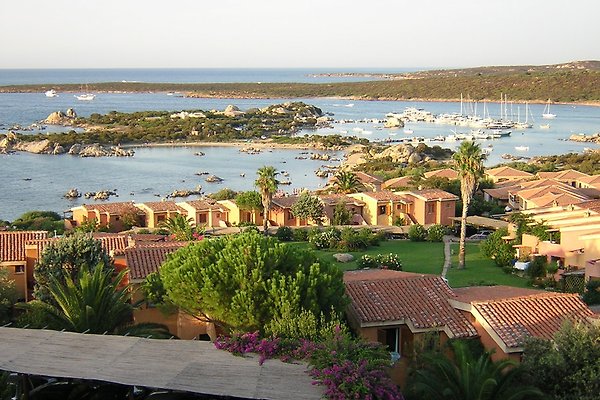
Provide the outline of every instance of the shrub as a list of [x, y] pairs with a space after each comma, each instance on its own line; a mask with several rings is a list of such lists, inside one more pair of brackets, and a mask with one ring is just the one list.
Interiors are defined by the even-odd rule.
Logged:
[[435, 225], [430, 226], [428, 230], [427, 231], [427, 241], [432, 242], [441, 242], [443, 241], [443, 237], [447, 234], [447, 227], [443, 225], [439, 224], [435, 224]]
[[364, 255], [359, 259], [358, 264], [359, 268], [371, 268], [388, 269], [392, 270], [401, 271], [402, 269], [402, 265], [398, 255], [393, 253], [387, 254], [379, 254], [373, 257], [368, 255]]
[[586, 290], [583, 296], [583, 301], [589, 305], [593, 305], [600, 304], [600, 280], [589, 280], [586, 286]]
[[527, 274], [532, 278], [545, 277], [547, 273], [547, 258], [544, 256], [535, 256], [532, 261], [531, 260], [527, 269]]
[[277, 230], [275, 235], [279, 240], [283, 242], [292, 241], [294, 234], [293, 236], [293, 231], [290, 227], [284, 226], [280, 226]]
[[309, 231], [306, 229], [294, 229], [293, 232], [293, 240], [297, 242], [304, 242], [308, 241]]
[[427, 235], [427, 231], [426, 230], [423, 226], [419, 224], [414, 224], [416, 225], [411, 225], [408, 231], [408, 234], [409, 240], [417, 242], [420, 241], [424, 241]]
[[341, 231], [334, 227], [329, 227], [318, 234], [309, 237], [309, 241], [314, 248], [319, 249], [327, 249], [336, 248], [341, 240]]

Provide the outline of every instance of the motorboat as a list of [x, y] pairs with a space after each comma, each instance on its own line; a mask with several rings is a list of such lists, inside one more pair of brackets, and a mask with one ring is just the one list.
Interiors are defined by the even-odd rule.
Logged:
[[77, 95], [73, 96], [78, 100], [83, 101], [91, 101], [95, 99], [95, 94], [87, 93], [85, 94]]
[[527, 146], [515, 146], [515, 150], [520, 151], [529, 151], [529, 147]]
[[52, 89], [45, 92], [45, 96], [48, 97], [52, 98], [53, 97], [58, 97], [59, 95], [57, 93], [54, 89]]
[[550, 128], [550, 124], [542, 124], [538, 127], [540, 127], [540, 129], [548, 129]]
[[404, 128], [403, 133], [408, 134], [412, 134], [415, 132], [411, 129], [405, 129]]

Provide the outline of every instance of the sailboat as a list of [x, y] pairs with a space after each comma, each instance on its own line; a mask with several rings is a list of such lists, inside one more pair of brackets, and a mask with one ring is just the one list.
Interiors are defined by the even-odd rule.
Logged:
[[[96, 95], [88, 92], [80, 95], [74, 95], [74, 96], [77, 100], [84, 101], [91, 101], [95, 99]], [[86, 83], [86, 91], [88, 91], [88, 87]]]
[[554, 119], [556, 116], [556, 114], [554, 114], [550, 113], [550, 98], [547, 103], [543, 113], [542, 116], [545, 119]]
[[47, 91], [46, 90], [45, 95], [47, 97], [58, 97], [58, 96], [57, 92], [53, 89], [51, 89]]

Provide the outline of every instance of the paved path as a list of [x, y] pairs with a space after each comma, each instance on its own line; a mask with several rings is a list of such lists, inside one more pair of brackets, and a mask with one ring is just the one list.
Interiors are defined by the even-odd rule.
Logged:
[[443, 269], [441, 274], [442, 278], [446, 278], [447, 272], [451, 265], [452, 257], [451, 248], [451, 244], [455, 242], [455, 238], [453, 236], [447, 235], [443, 237], [444, 247], [445, 263], [444, 261]]

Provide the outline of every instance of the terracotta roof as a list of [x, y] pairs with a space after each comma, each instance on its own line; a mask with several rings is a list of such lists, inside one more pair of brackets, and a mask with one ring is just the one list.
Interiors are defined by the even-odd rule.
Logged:
[[398, 188], [410, 186], [411, 181], [411, 177], [409, 176], [402, 176], [404, 177], [399, 177], [386, 180], [382, 185], [383, 190], [384, 189], [391, 188]]
[[448, 192], [438, 189], [422, 189], [424, 190], [419, 190], [407, 192], [408, 195], [414, 195], [423, 198], [427, 200], [458, 200], [458, 196]]
[[361, 270], [344, 271], [343, 278], [344, 282], [387, 279], [400, 278], [420, 277], [424, 277], [425, 275], [417, 273], [380, 269], [365, 269]]
[[589, 175], [572, 169], [565, 170], [556, 172], [538, 172], [538, 176], [541, 178], [550, 178], [560, 180], [577, 180], [581, 178], [589, 177]]
[[187, 242], [174, 242], [167, 246], [166, 243], [160, 246], [149, 246], [128, 248], [125, 251], [126, 262], [129, 269], [130, 279], [144, 279], [151, 273], [158, 271], [160, 267], [167, 257], [167, 255], [187, 245]]
[[578, 178], [577, 179], [578, 182], [582, 182], [600, 189], [600, 173], [599, 175], [595, 175]]
[[26, 261], [25, 252], [25, 244], [30, 241], [34, 240], [45, 239], [47, 238], [48, 232], [44, 231], [0, 231], [0, 262], [15, 261]]
[[163, 242], [165, 241], [167, 237], [166, 235], [150, 234], [130, 234], [129, 237], [134, 243], [139, 243], [139, 242], [143, 243], [150, 242]]
[[466, 303], [486, 301], [526, 296], [535, 294], [548, 293], [542, 290], [526, 288], [522, 288], [500, 285], [495, 286], [477, 286], [457, 288], [453, 289], [453, 290], [456, 295], [456, 301]]
[[326, 195], [321, 195], [317, 196], [321, 199], [321, 201], [327, 205], [334, 206], [340, 202], [344, 202], [346, 204], [350, 204], [348, 203], [354, 204], [358, 206], [362, 206], [366, 203], [358, 199], [347, 196], [343, 194], [328, 194]]
[[385, 191], [371, 192], [363, 192], [362, 194], [366, 196], [370, 197], [378, 201], [391, 201], [408, 203], [412, 203], [412, 201], [401, 195], [395, 193], [391, 191]]
[[578, 294], [554, 293], [543, 293], [528, 296], [482, 302], [474, 302], [473, 306], [489, 326], [509, 349], [512, 348], [518, 350], [524, 343], [526, 337], [531, 336], [549, 339], [557, 332], [564, 321], [568, 319], [581, 321], [585, 323], [587, 317], [591, 317], [593, 313], [580, 298]]
[[484, 189], [483, 192], [487, 194], [491, 197], [495, 199], [506, 200], [508, 200], [509, 196], [510, 187], [502, 187], [500, 188], [496, 188]]
[[223, 212], [230, 210], [223, 205], [215, 201], [207, 200], [193, 200], [189, 201], [183, 202], [189, 205], [197, 211], [207, 211], [211, 209], [214, 210], [219, 210]]
[[121, 215], [125, 213], [129, 213], [142, 214], [142, 211], [136, 207], [130, 202], [120, 202], [116, 203], [110, 203], [88, 204], [83, 204], [82, 207], [89, 211], [93, 211], [96, 210], [101, 213], [108, 213], [112, 215]]
[[486, 170], [485, 174], [501, 178], [502, 177], [533, 177], [533, 174], [523, 171], [518, 170], [514, 168], [505, 166], [495, 168]]
[[349, 312], [355, 316], [361, 325], [374, 326], [388, 324], [406, 324], [412, 329], [445, 330], [450, 337], [471, 337], [477, 335], [475, 328], [471, 325], [464, 315], [450, 305], [448, 299], [455, 297], [452, 290], [441, 277], [430, 275], [403, 275], [388, 279], [378, 276], [374, 279], [366, 279], [354, 278], [345, 282], [347, 294], [351, 301]]
[[444, 168], [446, 169], [442, 169], [433, 171], [429, 171], [425, 173], [424, 174], [425, 178], [435, 177], [446, 178], [451, 180], [458, 179], [458, 174], [455, 170], [448, 168]]
[[535, 205], [537, 207], [560, 206], [564, 206], [579, 203], [587, 198], [566, 193], [560, 194], [549, 193], [543, 196], [533, 198], [531, 200]]
[[115, 252], [120, 253], [129, 246], [128, 236], [124, 234], [106, 233], [101, 233], [97, 232], [92, 234], [93, 238], [101, 242], [103, 247], [107, 253], [112, 254]]
[[358, 171], [359, 172], [355, 172], [355, 175], [361, 183], [367, 183], [374, 184], [379, 185], [377, 184], [381, 184], [384, 182], [382, 180], [372, 175], [368, 174], [364, 172]]
[[299, 196], [283, 196], [281, 197], [274, 197], [272, 200], [272, 205], [281, 208], [289, 208], [297, 202]]
[[600, 200], [592, 200], [583, 202], [577, 204], [577, 207], [581, 209], [585, 209], [598, 213], [600, 213]]
[[169, 211], [176, 211], [184, 214], [187, 212], [183, 208], [179, 206], [173, 201], [161, 201], [159, 202], [148, 202], [137, 204], [135, 206], [144, 206], [154, 212]]

